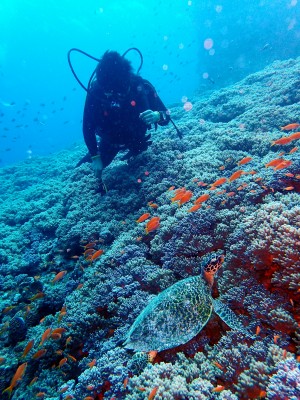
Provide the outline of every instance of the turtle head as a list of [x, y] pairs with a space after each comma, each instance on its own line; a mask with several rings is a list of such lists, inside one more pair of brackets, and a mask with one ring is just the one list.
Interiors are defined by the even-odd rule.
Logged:
[[213, 286], [214, 278], [215, 273], [220, 269], [223, 263], [225, 257], [224, 254], [220, 254], [222, 255], [215, 256], [208, 261], [204, 266], [203, 269], [203, 275], [206, 281], [211, 288]]

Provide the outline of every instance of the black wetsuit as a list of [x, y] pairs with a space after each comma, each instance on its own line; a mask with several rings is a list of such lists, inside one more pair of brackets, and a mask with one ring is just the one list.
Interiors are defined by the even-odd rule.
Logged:
[[[91, 157], [100, 154], [102, 162], [104, 167], [111, 163], [116, 154], [123, 149], [129, 149], [128, 155], [133, 156], [147, 149], [150, 142], [150, 134], [146, 135], [147, 129], [151, 129], [139, 118], [139, 114], [147, 110], [160, 111], [160, 116], [159, 125], [166, 125], [170, 120], [166, 107], [158, 96], [153, 86], [146, 80], [136, 75], [132, 75], [130, 86], [127, 93], [122, 97], [107, 97], [99, 84], [95, 80], [86, 98], [83, 121], [83, 129], [84, 139], [89, 151]], [[100, 136], [101, 140], [98, 149], [97, 144], [96, 135]]]

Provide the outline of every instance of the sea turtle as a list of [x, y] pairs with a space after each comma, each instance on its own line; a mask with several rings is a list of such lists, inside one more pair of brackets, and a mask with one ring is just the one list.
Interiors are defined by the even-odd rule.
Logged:
[[124, 344], [126, 348], [139, 352], [160, 351], [176, 347], [189, 341], [199, 333], [209, 320], [213, 309], [230, 328], [253, 338], [255, 337], [245, 328], [243, 324], [230, 308], [217, 299], [213, 299], [211, 295], [211, 290], [213, 283], [214, 275], [222, 265], [225, 256], [223, 255], [215, 255], [206, 263], [202, 269], [202, 275], [190, 277], [179, 281], [163, 291], [154, 298], [139, 315], [134, 322], [126, 336]]

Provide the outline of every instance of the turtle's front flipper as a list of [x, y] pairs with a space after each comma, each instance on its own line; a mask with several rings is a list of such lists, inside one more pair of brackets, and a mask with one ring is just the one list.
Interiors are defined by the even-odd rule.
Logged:
[[220, 301], [216, 299], [212, 299], [213, 307], [214, 310], [219, 317], [232, 329], [240, 332], [253, 339], [256, 337], [249, 331], [245, 328], [241, 321], [229, 307]]

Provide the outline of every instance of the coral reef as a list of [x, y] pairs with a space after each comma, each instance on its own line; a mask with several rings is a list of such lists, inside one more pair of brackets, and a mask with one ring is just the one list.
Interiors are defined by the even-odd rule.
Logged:
[[[0, 291], [1, 299], [0, 340], [0, 390], [7, 388], [19, 366], [27, 362], [25, 374], [12, 389], [11, 400], [33, 399], [37, 394], [48, 399], [134, 399], [157, 398], [182, 400], [187, 399], [299, 399], [300, 249], [300, 161], [295, 142], [282, 145], [273, 142], [291, 133], [279, 130], [283, 126], [296, 121], [300, 114], [299, 59], [280, 61], [232, 86], [214, 93], [208, 98], [194, 97], [190, 111], [178, 106], [170, 110], [183, 135], [180, 141], [171, 125], [152, 133], [153, 144], [147, 151], [126, 163], [120, 154], [104, 172], [103, 177], [109, 191], [102, 197], [89, 163], [74, 168], [84, 151], [83, 147], [1, 169], [0, 250]], [[132, 362], [137, 356], [123, 346], [125, 336], [134, 320], [156, 294], [182, 279], [199, 274], [207, 256], [220, 251], [225, 254], [224, 266], [218, 273], [212, 293], [230, 307], [254, 336], [254, 340], [231, 330], [215, 313], [199, 334], [187, 343], [158, 353], [152, 360], [133, 369]], [[147, 234], [145, 230], [146, 222], [135, 222], [144, 212], [160, 218], [159, 227]], [[191, 199], [182, 202], [173, 199], [180, 189], [192, 192]], [[289, 162], [281, 168], [267, 166], [278, 158]], [[191, 211], [197, 198], [199, 208]]]

